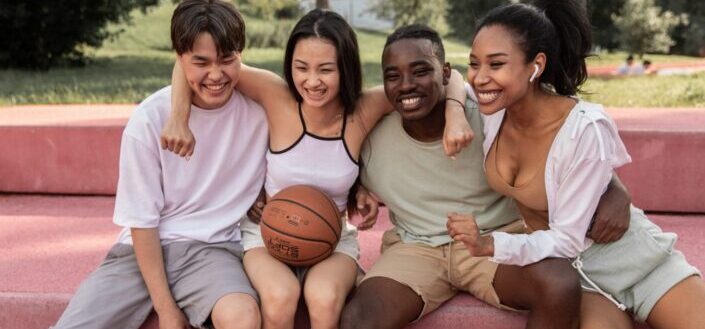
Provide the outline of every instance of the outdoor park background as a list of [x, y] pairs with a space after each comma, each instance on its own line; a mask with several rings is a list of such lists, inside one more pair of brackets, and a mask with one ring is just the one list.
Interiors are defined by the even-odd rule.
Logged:
[[[80, 43], [77, 48], [85, 53], [82, 66], [73, 66], [56, 60], [48, 70], [34, 70], [0, 67], [0, 106], [31, 104], [137, 103], [158, 89], [169, 84], [174, 55], [170, 47], [169, 30], [170, 18], [175, 5], [171, 0], [119, 0], [137, 8], [133, 3], [147, 3], [146, 10], [134, 9], [128, 11], [131, 22], [120, 21], [106, 24], [105, 31], [116, 34], [104, 41], [100, 47], [91, 47]], [[615, 78], [609, 77], [605, 73], [622, 64], [628, 53], [625, 46], [619, 42], [619, 32], [612, 22], [609, 28], [596, 28], [595, 33], [601, 35], [604, 44], [604, 33], [610, 33], [611, 47], [618, 48], [608, 52], [598, 43], [595, 56], [589, 59], [589, 69], [604, 72], [599, 76], [592, 76], [584, 87], [583, 98], [609, 106], [632, 107], [705, 107], [705, 71], [676, 75], [635, 76]], [[414, 1], [387, 0], [330, 0], [330, 4], [334, 9], [367, 11], [366, 16], [373, 15], [368, 8], [376, 4], [387, 17], [388, 26], [379, 30], [362, 27], [356, 28], [364, 72], [365, 86], [381, 84], [380, 56], [385, 39], [396, 19], [397, 24], [423, 18], [424, 11], [430, 11], [426, 18], [430, 24], [450, 33], [445, 39], [447, 59], [454, 67], [464, 73], [467, 67], [471, 38], [466, 30], [461, 33], [453, 32], [453, 3], [466, 2], [465, 7], [475, 5], [478, 11], [468, 14], [467, 25], [474, 25], [474, 19], [495, 5], [510, 2], [498, 0], [472, 0], [468, 1], [440, 0]], [[244, 10], [248, 34], [248, 47], [243, 54], [244, 61], [248, 64], [281, 73], [284, 43], [296, 17], [315, 5], [313, 1], [277, 0], [240, 0], [234, 2]], [[690, 15], [679, 24], [665, 23], [672, 38], [678, 42], [679, 31], [705, 27], [705, 4], [687, 5], [685, 1], [624, 0], [620, 1], [587, 1], [592, 18], [613, 19], [624, 10], [619, 4], [632, 3], [649, 5], [656, 8], [650, 15], [648, 26], [657, 25], [680, 14], [669, 15], [664, 8], [698, 7], [701, 18], [690, 8]], [[662, 54], [645, 54], [643, 59], [650, 59], [656, 66], [669, 65], [705, 68], [705, 58], [691, 56], [666, 54], [679, 45], [661, 47]], [[282, 13], [273, 12], [278, 7], [285, 8], [293, 3], [302, 5], [303, 9], [295, 13], [283, 13], [294, 18], [282, 19]], [[406, 10], [414, 6], [419, 15], [412, 17], [394, 14], [393, 9]], [[445, 8], [447, 16], [438, 18], [428, 6]], [[609, 10], [601, 5], [613, 8], [611, 12], [596, 17], [595, 10]], [[65, 24], [73, 24], [77, 18], [65, 17]], [[652, 41], [661, 38], [655, 34], [646, 37]], [[0, 62], [8, 57], [0, 49]], [[71, 2], [87, 1], [65, 1], [64, 6], [72, 6]], [[13, 18], [5, 14], [4, 20]]]
[[[0, 0], [0, 139], [0, 278], [0, 328], [44, 329], [54, 324], [81, 282], [101, 262], [120, 229], [112, 223], [121, 137], [129, 116], [143, 99], [169, 83], [174, 58], [169, 39], [169, 20], [175, 6], [173, 0]], [[678, 247], [699, 270], [705, 270], [705, 170], [705, 58], [697, 56], [705, 47], [705, 0], [586, 0], [596, 39], [596, 57], [590, 58], [588, 70], [592, 72], [582, 97], [605, 104], [620, 129], [620, 135], [634, 161], [617, 172], [631, 193], [634, 204], [650, 212], [650, 218], [665, 230], [679, 234]], [[381, 4], [389, 19], [378, 21], [345, 13], [366, 11], [368, 0], [237, 0], [238, 6], [246, 15], [249, 46], [242, 55], [247, 63], [281, 72], [282, 47], [297, 17], [320, 2], [328, 2], [357, 28], [367, 87], [381, 82], [380, 56], [386, 36], [394, 25], [417, 20], [445, 30], [448, 59], [460, 72], [465, 72], [474, 18], [507, 0], [369, 0]], [[526, 320], [524, 315], [502, 311], [462, 294], [408, 329], [467, 328], [470, 323], [493, 329], [524, 328]], [[614, 77], [608, 75], [632, 52], [641, 53], [657, 66], [674, 71], [701, 71], [693, 74]], [[377, 226], [359, 233], [362, 266], [367, 270], [378, 257], [382, 233], [391, 226], [387, 210], [383, 209]], [[141, 329], [158, 329], [155, 315]], [[612, 19], [619, 17], [626, 20], [620, 29]], [[687, 25], [683, 24], [681, 13], [687, 13]], [[311, 328], [306, 322], [296, 328]], [[73, 35], [73, 43], [65, 43]]]

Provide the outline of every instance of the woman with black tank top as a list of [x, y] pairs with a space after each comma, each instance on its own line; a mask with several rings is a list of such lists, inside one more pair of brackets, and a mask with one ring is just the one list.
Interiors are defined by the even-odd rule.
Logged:
[[[268, 197], [288, 186], [300, 184], [312, 185], [325, 192], [334, 200], [342, 213], [349, 207], [348, 194], [356, 179], [359, 171], [357, 161], [364, 139], [380, 118], [393, 110], [380, 86], [362, 93], [361, 67], [355, 33], [339, 14], [329, 11], [313, 10], [300, 19], [291, 34], [285, 51], [284, 68], [285, 80], [272, 72], [242, 65], [236, 90], [262, 105], [268, 120], [270, 136], [265, 190]], [[360, 271], [357, 261], [359, 254], [355, 228], [345, 224], [340, 242], [330, 257], [308, 268], [291, 268], [270, 255], [264, 247], [258, 225], [248, 220], [242, 223], [245, 270], [260, 296], [264, 328], [293, 328], [296, 307], [302, 293], [308, 307], [312, 328], [338, 328], [340, 310]], [[169, 149], [183, 156], [192, 154], [193, 141], [187, 127], [190, 95], [179, 67], [174, 70], [174, 95], [175, 103], [169, 123], [162, 136]], [[444, 140], [447, 153], [453, 154], [469, 142], [470, 134], [463, 107], [448, 101], [446, 114], [449, 133]], [[465, 100], [463, 77], [456, 70], [450, 79], [449, 97]], [[367, 223], [374, 219], [365, 217]], [[422, 98], [413, 101], [423, 102]]]

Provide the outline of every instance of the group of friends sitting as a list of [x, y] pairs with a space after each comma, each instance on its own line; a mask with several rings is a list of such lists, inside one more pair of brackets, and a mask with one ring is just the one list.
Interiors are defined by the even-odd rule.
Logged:
[[[422, 318], [461, 291], [503, 310], [527, 312], [526, 328], [632, 328], [634, 318], [656, 328], [705, 328], [705, 285], [698, 272], [675, 247], [676, 235], [662, 231], [635, 206], [613, 170], [631, 161], [614, 124], [601, 105], [587, 102], [576, 96], [587, 76], [585, 59], [592, 48], [590, 24], [582, 0], [538, 1], [532, 4], [510, 4], [493, 9], [478, 24], [468, 59], [467, 80], [446, 61], [443, 43], [436, 30], [420, 25], [401, 26], [388, 36], [381, 58], [383, 85], [363, 90], [358, 44], [354, 30], [335, 12], [316, 9], [301, 17], [291, 33], [283, 59], [284, 76], [245, 65], [245, 22], [232, 4], [219, 0], [185, 0], [176, 7], [171, 22], [171, 39], [177, 58], [170, 85], [145, 98], [130, 118], [122, 137], [114, 222], [124, 228], [102, 264], [83, 282], [54, 328], [139, 328], [153, 309], [157, 313], [160, 328], [292, 328], [299, 299], [305, 300], [312, 328], [402, 328]], [[290, 267], [269, 255], [260, 234], [257, 218], [267, 199], [285, 187], [302, 184], [311, 185], [328, 194], [343, 215], [344, 229], [333, 255], [310, 267]], [[357, 232], [374, 226], [381, 202], [388, 208], [393, 227], [382, 235], [381, 256], [366, 273], [360, 266]], [[357, 213], [362, 219], [356, 227], [347, 220]]]

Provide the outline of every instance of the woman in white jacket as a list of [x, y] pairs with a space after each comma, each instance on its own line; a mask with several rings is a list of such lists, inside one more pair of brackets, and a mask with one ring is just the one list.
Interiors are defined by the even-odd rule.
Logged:
[[599, 199], [605, 190], [615, 168], [631, 161], [612, 121], [600, 106], [577, 99], [575, 95], [587, 76], [585, 60], [591, 47], [590, 27], [584, 7], [576, 0], [563, 1], [538, 1], [536, 5], [514, 4], [495, 9], [477, 26], [467, 75], [485, 119], [485, 167], [489, 184], [498, 191], [515, 199], [530, 233], [513, 235], [499, 232], [481, 237], [472, 216], [450, 215], [448, 223], [449, 233], [457, 240], [461, 240], [476, 256], [491, 256], [494, 261], [504, 264], [527, 265], [549, 257], [570, 258], [581, 276], [584, 289], [581, 311], [581, 328], [631, 328], [631, 314], [655, 328], [705, 328], [705, 286], [697, 269], [687, 263], [682, 253], [674, 249], [676, 234], [663, 232], [646, 218], [642, 210], [632, 207], [630, 227], [621, 240], [607, 244], [595, 244], [586, 236]]

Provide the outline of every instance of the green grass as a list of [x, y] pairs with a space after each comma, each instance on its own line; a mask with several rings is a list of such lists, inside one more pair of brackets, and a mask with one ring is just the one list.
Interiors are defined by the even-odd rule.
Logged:
[[697, 74], [682, 76], [646, 76], [610, 79], [589, 79], [583, 89], [588, 93], [581, 96], [588, 100], [611, 106], [628, 107], [705, 107], [705, 71]]
[[[165, 85], [169, 84], [174, 55], [170, 49], [169, 22], [174, 5], [169, 1], [151, 10], [145, 15], [138, 11], [133, 12], [133, 25], [110, 26], [112, 31], [124, 30], [116, 39], [106, 41], [101, 49], [91, 50], [93, 60], [86, 67], [74, 68], [56, 68], [46, 72], [33, 72], [13, 70], [0, 70], [0, 105], [56, 103], [136, 103]], [[584, 98], [610, 106], [705, 106], [705, 74], [691, 76], [651, 77], [636, 77], [627, 79], [589, 80], [584, 89], [590, 93]], [[381, 71], [379, 62], [387, 31], [382, 32], [358, 30], [358, 35], [365, 87], [381, 84]], [[281, 74], [283, 50], [273, 48], [253, 49], [247, 48], [243, 54], [244, 61], [251, 65], [272, 70]], [[469, 51], [469, 42], [449, 39], [445, 42], [447, 60], [464, 75]], [[610, 53], [589, 59], [589, 65], [617, 65], [623, 62], [627, 53]], [[703, 59], [681, 56], [647, 55], [654, 62], [691, 62]], [[268, 22], [251, 18], [245, 18], [251, 27]]]

